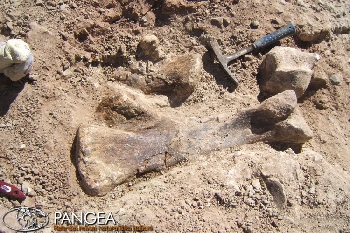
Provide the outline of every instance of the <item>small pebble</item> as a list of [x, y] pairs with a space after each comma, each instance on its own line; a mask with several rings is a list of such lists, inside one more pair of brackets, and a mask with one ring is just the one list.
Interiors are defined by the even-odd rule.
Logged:
[[252, 226], [246, 226], [243, 228], [243, 232], [245, 233], [249, 233], [253, 232], [253, 230]]
[[335, 74], [331, 76], [330, 79], [331, 83], [334, 85], [340, 86], [343, 79], [342, 75], [340, 74]]
[[24, 150], [26, 147], [26, 145], [25, 144], [21, 144], [20, 146], [20, 150]]
[[253, 188], [257, 191], [260, 191], [261, 189], [261, 185], [259, 179], [254, 179], [252, 180], [252, 184]]
[[245, 55], [244, 58], [245, 61], [252, 61], [256, 58], [252, 55]]
[[250, 26], [252, 26], [250, 27], [255, 29], [258, 28], [260, 24], [259, 21], [255, 20], [253, 21], [252, 21]]
[[276, 228], [278, 227], [278, 225], [276, 221], [274, 219], [271, 223], [272, 226]]
[[28, 182], [24, 181], [21, 186], [21, 188], [22, 192], [27, 193], [30, 188], [30, 184]]
[[213, 26], [215, 26], [219, 28], [223, 28], [223, 23], [224, 25], [223, 18], [221, 17], [215, 17], [211, 19], [210, 22]]
[[325, 50], [327, 51], [324, 51], [324, 55], [327, 56], [333, 55], [331, 54], [333, 53], [329, 50]]
[[267, 200], [262, 200], [262, 204], [266, 206], [267, 205], [271, 203]]
[[35, 6], [43, 6], [44, 3], [43, 0], [36, 0], [35, 4], [37, 5]]
[[316, 190], [314, 186], [313, 186], [309, 189], [308, 193], [310, 194], [314, 194], [312, 195], [316, 194]]
[[244, 201], [245, 203], [246, 204], [252, 207], [255, 206], [255, 202], [252, 198], [248, 198]]
[[231, 23], [231, 22], [230, 18], [223, 18], [223, 23], [224, 27], [226, 27], [230, 25]]

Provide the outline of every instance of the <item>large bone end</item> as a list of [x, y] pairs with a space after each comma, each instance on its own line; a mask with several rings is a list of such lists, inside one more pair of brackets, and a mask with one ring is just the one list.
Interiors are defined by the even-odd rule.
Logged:
[[152, 127], [145, 129], [140, 129], [137, 131], [127, 131], [98, 126], [80, 126], [77, 134], [76, 165], [81, 178], [81, 186], [87, 194], [95, 196], [102, 196], [111, 191], [118, 185], [125, 182], [136, 175], [142, 173], [159, 170], [165, 167], [173, 165], [184, 159], [178, 151], [180, 147], [176, 141], [177, 130], [174, 124], [170, 121], [165, 121], [160, 122]]
[[264, 101], [253, 111], [251, 119], [252, 130], [258, 134], [264, 134], [264, 138], [263, 141], [271, 143], [298, 144], [299, 145], [305, 143], [313, 137], [312, 131], [298, 109], [297, 104], [297, 96], [293, 90], [286, 90]]
[[252, 123], [256, 125], [263, 125], [274, 124], [280, 121], [287, 119], [293, 111], [297, 105], [297, 98], [295, 92], [292, 90], [287, 90], [267, 99], [261, 103], [253, 114], [252, 119]]
[[[109, 154], [108, 149], [109, 145], [116, 144], [112, 135], [112, 130], [106, 127], [94, 126], [80, 126], [78, 130], [77, 136], [76, 159], [76, 163], [81, 179], [81, 186], [87, 194], [95, 196], [102, 196], [113, 189], [117, 185], [121, 183], [132, 174], [132, 167], [123, 166], [120, 164], [112, 162], [107, 162]], [[123, 155], [127, 157], [127, 154]]]

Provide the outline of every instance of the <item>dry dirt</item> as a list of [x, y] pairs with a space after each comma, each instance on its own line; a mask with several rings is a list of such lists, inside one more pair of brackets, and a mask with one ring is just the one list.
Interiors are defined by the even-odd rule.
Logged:
[[[0, 42], [13, 38], [21, 38], [29, 44], [35, 57], [35, 64], [30, 76], [15, 84], [0, 74], [0, 178], [17, 186], [28, 185], [32, 189], [23, 204], [0, 196], [0, 216], [14, 206], [39, 206], [50, 215], [50, 224], [42, 232], [53, 232], [53, 213], [57, 211], [79, 212], [94, 211], [114, 212], [120, 225], [152, 225], [157, 232], [350, 232], [350, 141], [350, 75], [350, 3], [345, 0], [334, 1], [320, 0], [185, 1], [138, 1], [88, 0], [2, 0], [0, 4]], [[92, 197], [85, 194], [80, 185], [80, 178], [74, 163], [74, 141], [79, 124], [107, 125], [96, 111], [103, 98], [113, 95], [111, 86], [117, 85], [120, 69], [132, 70], [132, 64], [138, 57], [137, 45], [145, 34], [157, 35], [166, 56], [173, 57], [190, 52], [201, 53], [203, 64], [200, 81], [191, 96], [179, 106], [173, 107], [166, 103], [160, 112], [186, 117], [205, 117], [218, 115], [222, 112], [234, 112], [259, 103], [258, 68], [264, 56], [275, 44], [239, 59], [230, 66], [240, 82], [237, 89], [215, 60], [206, 43], [206, 38], [211, 37], [218, 39], [224, 53], [230, 54], [291, 21], [295, 23], [300, 35], [281, 40], [277, 45], [287, 46], [322, 55], [314, 69], [314, 77], [325, 80], [325, 84], [313, 83], [298, 101], [301, 112], [315, 136], [298, 151], [260, 143], [199, 155], [169, 169], [136, 177], [102, 197]], [[286, 201], [281, 199], [281, 192], [272, 188], [274, 180], [266, 180], [265, 172], [272, 170], [283, 182]], [[311, 35], [320, 34], [310, 42], [301, 41], [302, 32]], [[334, 74], [341, 82], [336, 85], [328, 79]], [[288, 172], [296, 172], [299, 177], [287, 179]], [[154, 95], [160, 101], [167, 102], [166, 96]], [[1, 222], [0, 231], [11, 232]], [[259, 23], [258, 28], [250, 25], [256, 19]]]

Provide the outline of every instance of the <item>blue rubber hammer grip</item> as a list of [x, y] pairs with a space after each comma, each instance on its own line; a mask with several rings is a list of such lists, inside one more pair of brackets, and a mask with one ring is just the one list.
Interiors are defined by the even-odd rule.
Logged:
[[296, 30], [295, 26], [291, 23], [290, 23], [286, 25], [272, 33], [265, 36], [253, 43], [254, 48], [261, 48], [280, 40], [281, 39], [294, 34], [296, 31]]

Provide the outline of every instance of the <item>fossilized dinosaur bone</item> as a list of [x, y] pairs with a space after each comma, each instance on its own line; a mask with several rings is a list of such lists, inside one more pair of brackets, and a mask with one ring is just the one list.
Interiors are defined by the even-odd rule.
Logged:
[[104, 195], [118, 185], [138, 174], [168, 167], [186, 159], [191, 155], [207, 153], [211, 151], [259, 141], [268, 142], [278, 142], [296, 144], [304, 143], [312, 137], [312, 133], [297, 109], [297, 99], [294, 91], [286, 91], [266, 100], [256, 107], [245, 109], [235, 115], [223, 114], [218, 117], [212, 117], [205, 121], [193, 118], [184, 119], [180, 122], [163, 116], [153, 126], [134, 131], [130, 130], [116, 129], [100, 126], [82, 126], [78, 129], [77, 138], [76, 164], [82, 179], [82, 187], [89, 195]]

